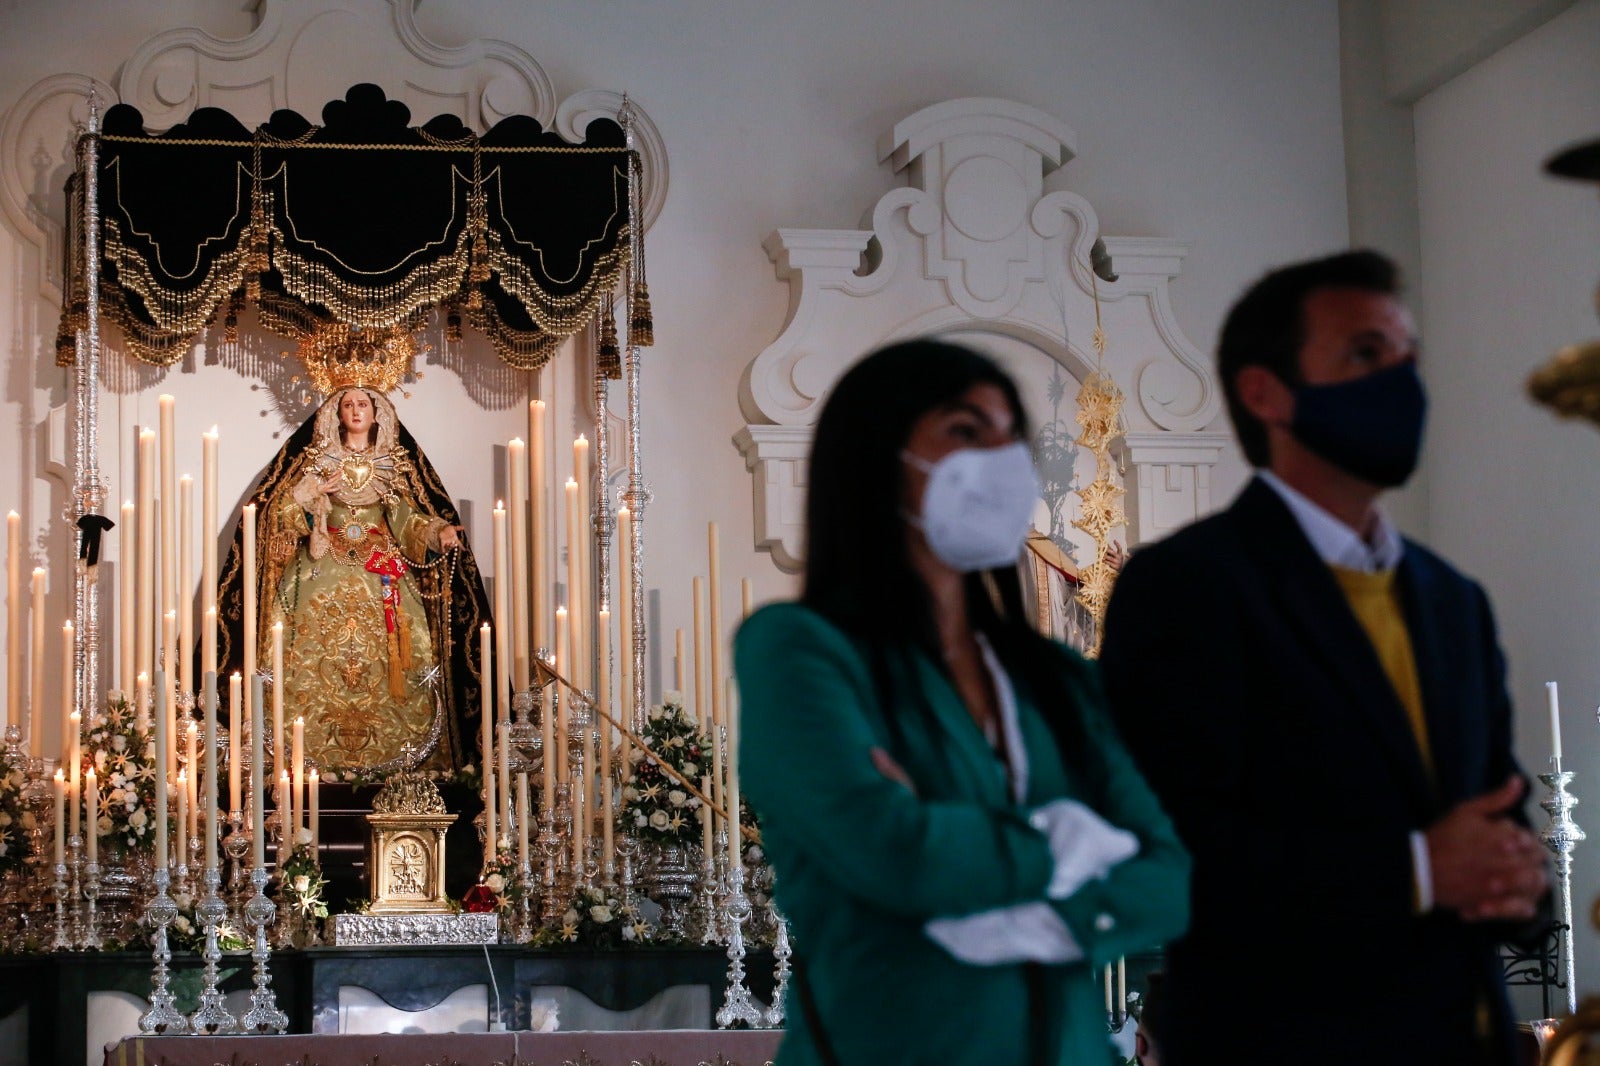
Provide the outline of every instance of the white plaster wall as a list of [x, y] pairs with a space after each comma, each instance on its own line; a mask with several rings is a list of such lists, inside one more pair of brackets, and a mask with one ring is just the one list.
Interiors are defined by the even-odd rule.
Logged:
[[[658, 340], [646, 363], [645, 449], [655, 502], [648, 515], [646, 570], [660, 590], [661, 646], [670, 647], [670, 628], [689, 625], [689, 576], [704, 571], [704, 522], [723, 524], [726, 621], [737, 617], [737, 577], [753, 577], [758, 601], [792, 594], [794, 582], [752, 549], [750, 481], [730, 439], [743, 421], [735, 399], [738, 375], [783, 326], [787, 295], [760, 246], [774, 227], [848, 227], [900, 178], [876, 161], [876, 140], [897, 120], [934, 102], [964, 96], [1006, 97], [1048, 111], [1077, 131], [1080, 156], [1047, 181], [1086, 195], [1109, 234], [1187, 239], [1193, 249], [1171, 291], [1186, 334], [1207, 351], [1230, 298], [1268, 266], [1340, 247], [1347, 235], [1336, 0], [1240, 0], [1218, 5], [1173, 5], [1151, 0], [1010, 0], [982, 5], [886, 0], [729, 0], [666, 4], [646, 0], [521, 2], [428, 0], [418, 15], [429, 36], [448, 46], [481, 36], [510, 40], [538, 59], [562, 96], [590, 87], [628, 90], [662, 129], [671, 159], [671, 188], [647, 243]], [[241, 5], [73, 0], [49, 4], [24, 0], [0, 12], [0, 109], [41, 78], [66, 70], [113, 79], [119, 62], [154, 31], [195, 22], [221, 37], [242, 36], [253, 22]], [[496, 442], [517, 431], [516, 410], [446, 425], [411, 425], [481, 524], [492, 505]], [[12, 360], [0, 400], [0, 443], [27, 441], [47, 399], [60, 400], [62, 375], [47, 363], [53, 317], [34, 323], [0, 322]], [[191, 392], [243, 424], [262, 428], [261, 405], [237, 373], [195, 379]], [[471, 402], [436, 368], [410, 405], [419, 412]], [[1231, 452], [1217, 471], [1214, 499], [1223, 504], [1245, 475]], [[0, 510], [18, 491], [28, 463], [0, 460]], [[14, 239], [0, 236], [0, 285], [19, 285]], [[371, 42], [362, 42], [351, 81], [374, 77]], [[451, 402], [422, 396], [437, 387]], [[659, 668], [670, 678], [670, 649]]]
[[1560, 422], [1524, 397], [1524, 379], [1558, 347], [1600, 334], [1594, 313], [1594, 290], [1600, 275], [1600, 208], [1594, 186], [1554, 180], [1541, 173], [1542, 162], [1559, 147], [1600, 133], [1600, 0], [1585, 0], [1427, 95], [1415, 107], [1421, 233], [1424, 360], [1434, 405], [1428, 446], [1429, 524], [1434, 545], [1484, 582], [1497, 608], [1518, 713], [1517, 741], [1526, 769], [1540, 771], [1550, 744], [1541, 683], [1559, 679], [1563, 690], [1566, 767], [1577, 771], [1578, 822], [1589, 826], [1591, 840], [1576, 850], [1575, 895], [1580, 990], [1600, 986], [1600, 942], [1587, 915], [1600, 886], [1600, 854], [1593, 805], [1600, 796], [1600, 734], [1592, 711], [1600, 700], [1600, 506], [1600, 438], [1586, 425]]

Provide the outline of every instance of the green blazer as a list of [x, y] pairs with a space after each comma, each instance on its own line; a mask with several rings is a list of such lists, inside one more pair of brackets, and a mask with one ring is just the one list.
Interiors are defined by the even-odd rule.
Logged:
[[[975, 966], [958, 962], [924, 934], [926, 921], [1043, 899], [1054, 865], [1046, 840], [1026, 819], [1032, 809], [1058, 797], [1087, 798], [1062, 764], [1053, 733], [1020, 684], [1016, 693], [1030, 776], [1025, 804], [1012, 802], [1003, 767], [942, 670], [920, 652], [890, 674], [893, 707], [881, 706], [865, 648], [809, 608], [782, 603], [754, 613], [736, 635], [735, 660], [741, 695], [740, 770], [745, 794], [761, 819], [764, 847], [777, 876], [776, 901], [788, 918], [820, 1026], [842, 1066], [885, 1063], [1004, 1064], [1029, 1061], [1028, 970], [1039, 972], [1046, 1009], [1043, 1062], [1075, 1064], [1112, 1062], [1098, 968], [1122, 955], [1152, 948], [1183, 933], [1187, 919], [1189, 861], [1170, 824], [1105, 718], [1098, 676], [1093, 666], [1063, 646], [1060, 667], [1086, 721], [1086, 732], [1109, 785], [1101, 816], [1139, 836], [1141, 853], [1054, 906], [1088, 956], [1079, 963], [1055, 966]], [[780, 1066], [822, 1063], [796, 988], [791, 990]], [[872, 747], [887, 748], [916, 783], [916, 793], [881, 776], [870, 760]], [[887, 721], [892, 713], [899, 723], [899, 744]]]

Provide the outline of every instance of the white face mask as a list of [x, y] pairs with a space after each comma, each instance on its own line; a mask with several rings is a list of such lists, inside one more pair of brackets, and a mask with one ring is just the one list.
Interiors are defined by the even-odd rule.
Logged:
[[1041, 491], [1028, 446], [1020, 441], [1005, 446], [985, 449], [970, 448], [953, 451], [934, 463], [903, 451], [903, 460], [927, 473], [920, 516], [909, 519], [921, 529], [931, 550], [939, 559], [958, 571], [968, 572], [1015, 564]]

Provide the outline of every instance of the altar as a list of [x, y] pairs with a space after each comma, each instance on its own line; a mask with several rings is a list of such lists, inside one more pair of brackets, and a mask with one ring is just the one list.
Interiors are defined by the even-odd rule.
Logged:
[[[717, 949], [662, 948], [641, 952], [543, 950], [514, 945], [488, 947], [347, 949], [322, 948], [274, 953], [273, 968], [278, 1000], [288, 1016], [288, 1040], [338, 1037], [346, 1041], [395, 1034], [461, 1039], [462, 1034], [489, 1033], [491, 1019], [512, 1031], [560, 1027], [540, 1036], [591, 1037], [606, 1030], [605, 1040], [637, 1032], [699, 1033], [699, 1046], [712, 1046], [713, 1013], [727, 991], [726, 957]], [[137, 1009], [130, 1004], [149, 993], [149, 953], [129, 951], [28, 957], [0, 956], [0, 1001], [18, 1006], [0, 1021], [0, 1063], [99, 1063], [103, 1046], [137, 1032]], [[160, 1049], [170, 1062], [229, 1061], [232, 1051], [207, 1059], [188, 1049], [212, 1046], [213, 1037], [161, 1037], [145, 1051], [144, 1062], [160, 1062], [151, 1052]], [[173, 985], [179, 1010], [194, 1010], [204, 961], [189, 955], [174, 962]], [[250, 985], [249, 956], [226, 956], [218, 986], [229, 1001], [246, 1004]], [[771, 953], [751, 953], [750, 991], [764, 1004], [773, 996]], [[769, 1050], [737, 1061], [767, 1061], [782, 1030], [716, 1033]], [[658, 1042], [663, 1049], [681, 1041], [676, 1035]], [[455, 1062], [478, 1061], [452, 1049]], [[117, 1032], [117, 1019], [125, 1017], [133, 1026]], [[302, 1049], [275, 1061], [299, 1061]], [[429, 1047], [425, 1039], [407, 1047]], [[254, 1061], [243, 1050], [239, 1062]]]

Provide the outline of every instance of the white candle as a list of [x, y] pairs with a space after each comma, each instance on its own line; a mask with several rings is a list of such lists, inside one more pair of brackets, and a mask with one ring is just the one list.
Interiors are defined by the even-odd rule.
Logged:
[[581, 861], [586, 854], [588, 806], [587, 801], [587, 783], [582, 780], [582, 774], [573, 777], [571, 788], [573, 809], [572, 845], [574, 862]]
[[[176, 611], [176, 569], [177, 565], [176, 516], [177, 494], [175, 478], [175, 398], [164, 393], [158, 398], [160, 434], [160, 534], [161, 612]], [[167, 672], [177, 684], [177, 672], [170, 660], [167, 664]]]
[[496, 838], [496, 822], [494, 772], [494, 717], [492, 708], [493, 668], [491, 649], [492, 634], [490, 625], [486, 623], [480, 626], [481, 725], [480, 735], [481, 768], [485, 809], [485, 828], [486, 854], [492, 857], [493, 842]]
[[155, 443], [156, 438], [153, 430], [145, 429], [140, 432], [136, 472], [138, 505], [137, 510], [138, 532], [136, 590], [136, 671], [150, 673], [154, 671], [154, 648], [156, 617], [154, 598]]
[[[567, 780], [567, 758], [566, 725], [564, 709], [566, 701], [562, 697], [560, 684], [552, 686], [551, 705], [554, 711], [554, 746], [556, 754], [555, 771], [558, 780]], [[571, 643], [566, 606], [557, 607], [555, 619], [556, 663], [557, 670], [570, 678]]]
[[726, 761], [727, 784], [725, 796], [730, 823], [729, 834], [729, 868], [734, 869], [739, 865], [742, 852], [740, 800], [740, 787], [738, 768], [739, 708], [736, 680], [730, 678], [727, 683], [726, 700], [723, 707], [726, 723], [728, 751]]
[[[702, 803], [700, 812], [702, 816], [702, 842], [703, 854], [706, 862], [714, 862], [714, 814], [708, 803]], [[704, 774], [701, 778], [701, 791], [707, 799], [713, 795], [712, 774]]]
[[715, 735], [712, 731], [712, 717], [705, 690], [705, 658], [704, 654], [705, 622], [703, 613], [704, 593], [704, 580], [697, 576], [692, 579], [693, 674], [694, 692], [694, 713], [700, 729], [711, 733], [714, 739]]
[[498, 501], [492, 513], [492, 538], [495, 570], [493, 607], [496, 639], [496, 655], [498, 683], [495, 688], [499, 719], [504, 722], [510, 719], [509, 689], [511, 654], [512, 618], [510, 585], [512, 580], [507, 539], [507, 516], [502, 501]]
[[85, 774], [85, 790], [88, 817], [85, 829], [85, 838], [87, 850], [87, 863], [96, 864], [98, 860], [99, 812], [99, 802], [97, 776], [94, 767], [90, 765]]
[[125, 698], [131, 699], [137, 670], [136, 581], [137, 564], [136, 511], [132, 500], [123, 502], [120, 511], [118, 569], [118, 602], [119, 620], [118, 643], [119, 686]]
[[207, 868], [217, 867], [218, 815], [217, 735], [218, 730], [217, 679], [215, 673], [207, 673], [203, 679], [203, 696], [205, 707], [205, 758], [204, 763], [205, 785], [205, 863]]
[[722, 699], [722, 656], [721, 649], [723, 637], [720, 608], [720, 553], [719, 530], [716, 522], [709, 522], [708, 528], [709, 579], [708, 584], [709, 662], [709, 677], [712, 721], [721, 724], [724, 720], [725, 710]]
[[304, 716], [297, 716], [293, 721], [292, 760], [291, 766], [292, 780], [292, 793], [290, 799], [291, 850], [297, 842], [296, 837], [299, 829], [303, 827], [306, 814], [303, 791], [304, 783]]
[[1552, 756], [1558, 771], [1562, 757], [1562, 750], [1559, 709], [1558, 683], [1550, 680], [1546, 685], [1548, 710], [1550, 721], [1552, 748]]
[[81, 741], [81, 714], [74, 710], [70, 716], [70, 726], [72, 730], [72, 741], [69, 758], [69, 781], [71, 790], [69, 796], [71, 834], [79, 833], [81, 813], [81, 776], [82, 768]]
[[674, 680], [675, 680], [674, 688], [680, 695], [684, 692], [686, 683], [685, 660], [686, 655], [684, 630], [680, 627], [675, 630]]
[[[42, 743], [44, 724], [44, 649], [46, 638], [46, 623], [45, 600], [47, 573], [44, 568], [34, 568], [32, 576], [30, 699], [29, 752], [36, 760], [43, 756]], [[130, 674], [129, 685], [123, 691], [124, 699], [132, 695], [132, 678]]]
[[[253, 678], [257, 671], [257, 651], [258, 597], [256, 561], [257, 508], [252, 502], [242, 508], [242, 591], [243, 595], [242, 614], [242, 660], [244, 677]], [[277, 753], [280, 763], [283, 757], [281, 733], [274, 733], [274, 743], [279, 745]], [[247, 689], [247, 718], [251, 713], [250, 701], [254, 699], [255, 687]]]
[[[185, 766], [188, 772], [188, 794], [186, 798], [191, 801], [197, 799], [200, 785], [200, 773], [198, 759], [198, 750], [199, 732], [197, 724], [193, 719], [184, 719], [185, 748]], [[190, 802], [188, 808], [187, 831], [192, 835], [198, 835], [198, 816], [199, 808], [198, 803]]]
[[546, 583], [551, 579], [548, 570], [548, 541], [547, 456], [545, 422], [545, 403], [541, 400], [532, 400], [529, 406], [529, 495], [531, 506], [532, 577], [530, 581], [530, 606], [533, 622], [533, 639], [535, 648], [550, 649], [549, 636], [550, 623]]
[[202, 515], [201, 535], [202, 555], [201, 600], [206, 631], [202, 638], [202, 647], [210, 649], [210, 658], [202, 658], [202, 672], [217, 672], [216, 649], [217, 545], [219, 535], [217, 494], [218, 432], [215, 426], [203, 436]]
[[517, 787], [518, 859], [519, 866], [529, 866], [530, 860], [529, 852], [530, 842], [530, 802], [528, 774], [520, 771], [517, 775]]
[[[527, 490], [526, 449], [522, 439], [514, 438], [508, 444], [508, 466], [510, 537], [510, 579], [511, 671], [514, 690], [521, 693], [529, 686], [529, 668], [528, 651], [529, 635], [527, 511]], [[501, 579], [497, 570], [497, 582]]]
[[137, 711], [137, 725], [138, 733], [142, 736], [147, 736], [150, 728], [150, 711], [151, 689], [149, 675], [142, 671], [136, 676], [135, 695]]
[[193, 590], [193, 478], [186, 473], [180, 479], [179, 538], [179, 560], [176, 578], [178, 611], [180, 691], [195, 692], [193, 673], [194, 633]]
[[7, 697], [3, 720], [0, 725], [22, 727], [24, 719], [22, 704], [23, 654], [22, 642], [23, 638], [21, 572], [21, 540], [20, 517], [14, 510], [7, 514]]
[[[281, 769], [285, 766], [287, 753], [285, 747], [286, 736], [284, 720], [284, 694], [283, 665], [284, 655], [282, 622], [274, 623], [272, 631], [271, 664], [273, 683], [272, 702], [273, 742], [276, 768]], [[256, 722], [258, 717], [248, 702], [245, 715], [251, 722]], [[250, 690], [253, 694], [257, 688], [252, 685]]]
[[[256, 694], [253, 704], [255, 709], [251, 720], [251, 768], [250, 791], [252, 862], [253, 868], [264, 868], [264, 808], [265, 804], [264, 783], [264, 744], [263, 701], [260, 694], [263, 681], [260, 677], [254, 677], [251, 682]], [[240, 676], [236, 673], [232, 676], [237, 680]]]
[[193, 809], [189, 802], [189, 791], [190, 779], [186, 770], [180, 769], [176, 777], [176, 843], [177, 861], [179, 866], [188, 866], [187, 827]]
[[168, 846], [167, 839], [170, 766], [168, 746], [168, 710], [166, 704], [167, 685], [163, 671], [157, 669], [152, 682], [156, 700], [154, 719], [154, 745], [156, 762], [155, 797], [156, 870], [160, 871], [168, 868]]
[[[498, 792], [497, 801], [500, 811], [511, 812], [511, 790], [509, 725], [502, 723], [498, 733], [498, 765], [497, 784]], [[502, 834], [497, 840], [509, 847], [508, 826], [501, 826]]]
[[177, 679], [177, 673], [174, 662], [176, 655], [176, 611], [168, 610], [162, 616], [162, 663], [167, 686], [166, 705], [169, 717], [167, 737], [170, 745], [169, 758], [172, 766], [176, 768], [178, 761], [178, 711], [175, 698]]
[[242, 695], [242, 675], [236, 671], [229, 679], [229, 703], [228, 707], [229, 737], [229, 811], [242, 811], [242, 762], [241, 755], [244, 726], [244, 707]]
[[567, 558], [567, 603], [569, 652], [562, 657], [560, 669], [572, 685], [580, 690], [585, 688], [580, 664], [583, 651], [581, 635], [584, 619], [581, 589], [582, 552], [581, 548], [579, 487], [575, 479], [569, 478], [564, 485], [564, 497], [566, 512]]
[[54, 776], [55, 798], [55, 864], [59, 866], [64, 864], [65, 849], [64, 844], [66, 821], [65, 803], [67, 786], [63, 769], [58, 768]]
[[[617, 513], [617, 550], [620, 621], [619, 678], [621, 689], [621, 701], [622, 721], [630, 727], [635, 727], [634, 666], [635, 632], [633, 614], [633, 593], [631, 566], [632, 516], [629, 507], [621, 506]], [[622, 749], [626, 752], [628, 743], [625, 738]], [[624, 775], [628, 764], [624, 758]]]
[[741, 619], [748, 619], [753, 610], [753, 588], [751, 580], [744, 577], [741, 581]]
[[592, 491], [589, 441], [581, 434], [574, 443], [574, 467], [578, 493], [577, 582], [575, 595], [569, 595], [570, 619], [575, 652], [573, 668], [576, 673], [572, 680], [584, 691], [594, 691], [594, 669], [591, 630], [596, 605], [592, 593]]
[[311, 844], [313, 858], [320, 865], [320, 791], [321, 781], [319, 771], [313, 767], [309, 774], [309, 793]]
[[276, 800], [280, 832], [276, 862], [280, 869], [292, 857], [292, 835], [293, 831], [290, 819], [290, 797], [291, 787], [289, 771], [285, 768], [279, 776]]

